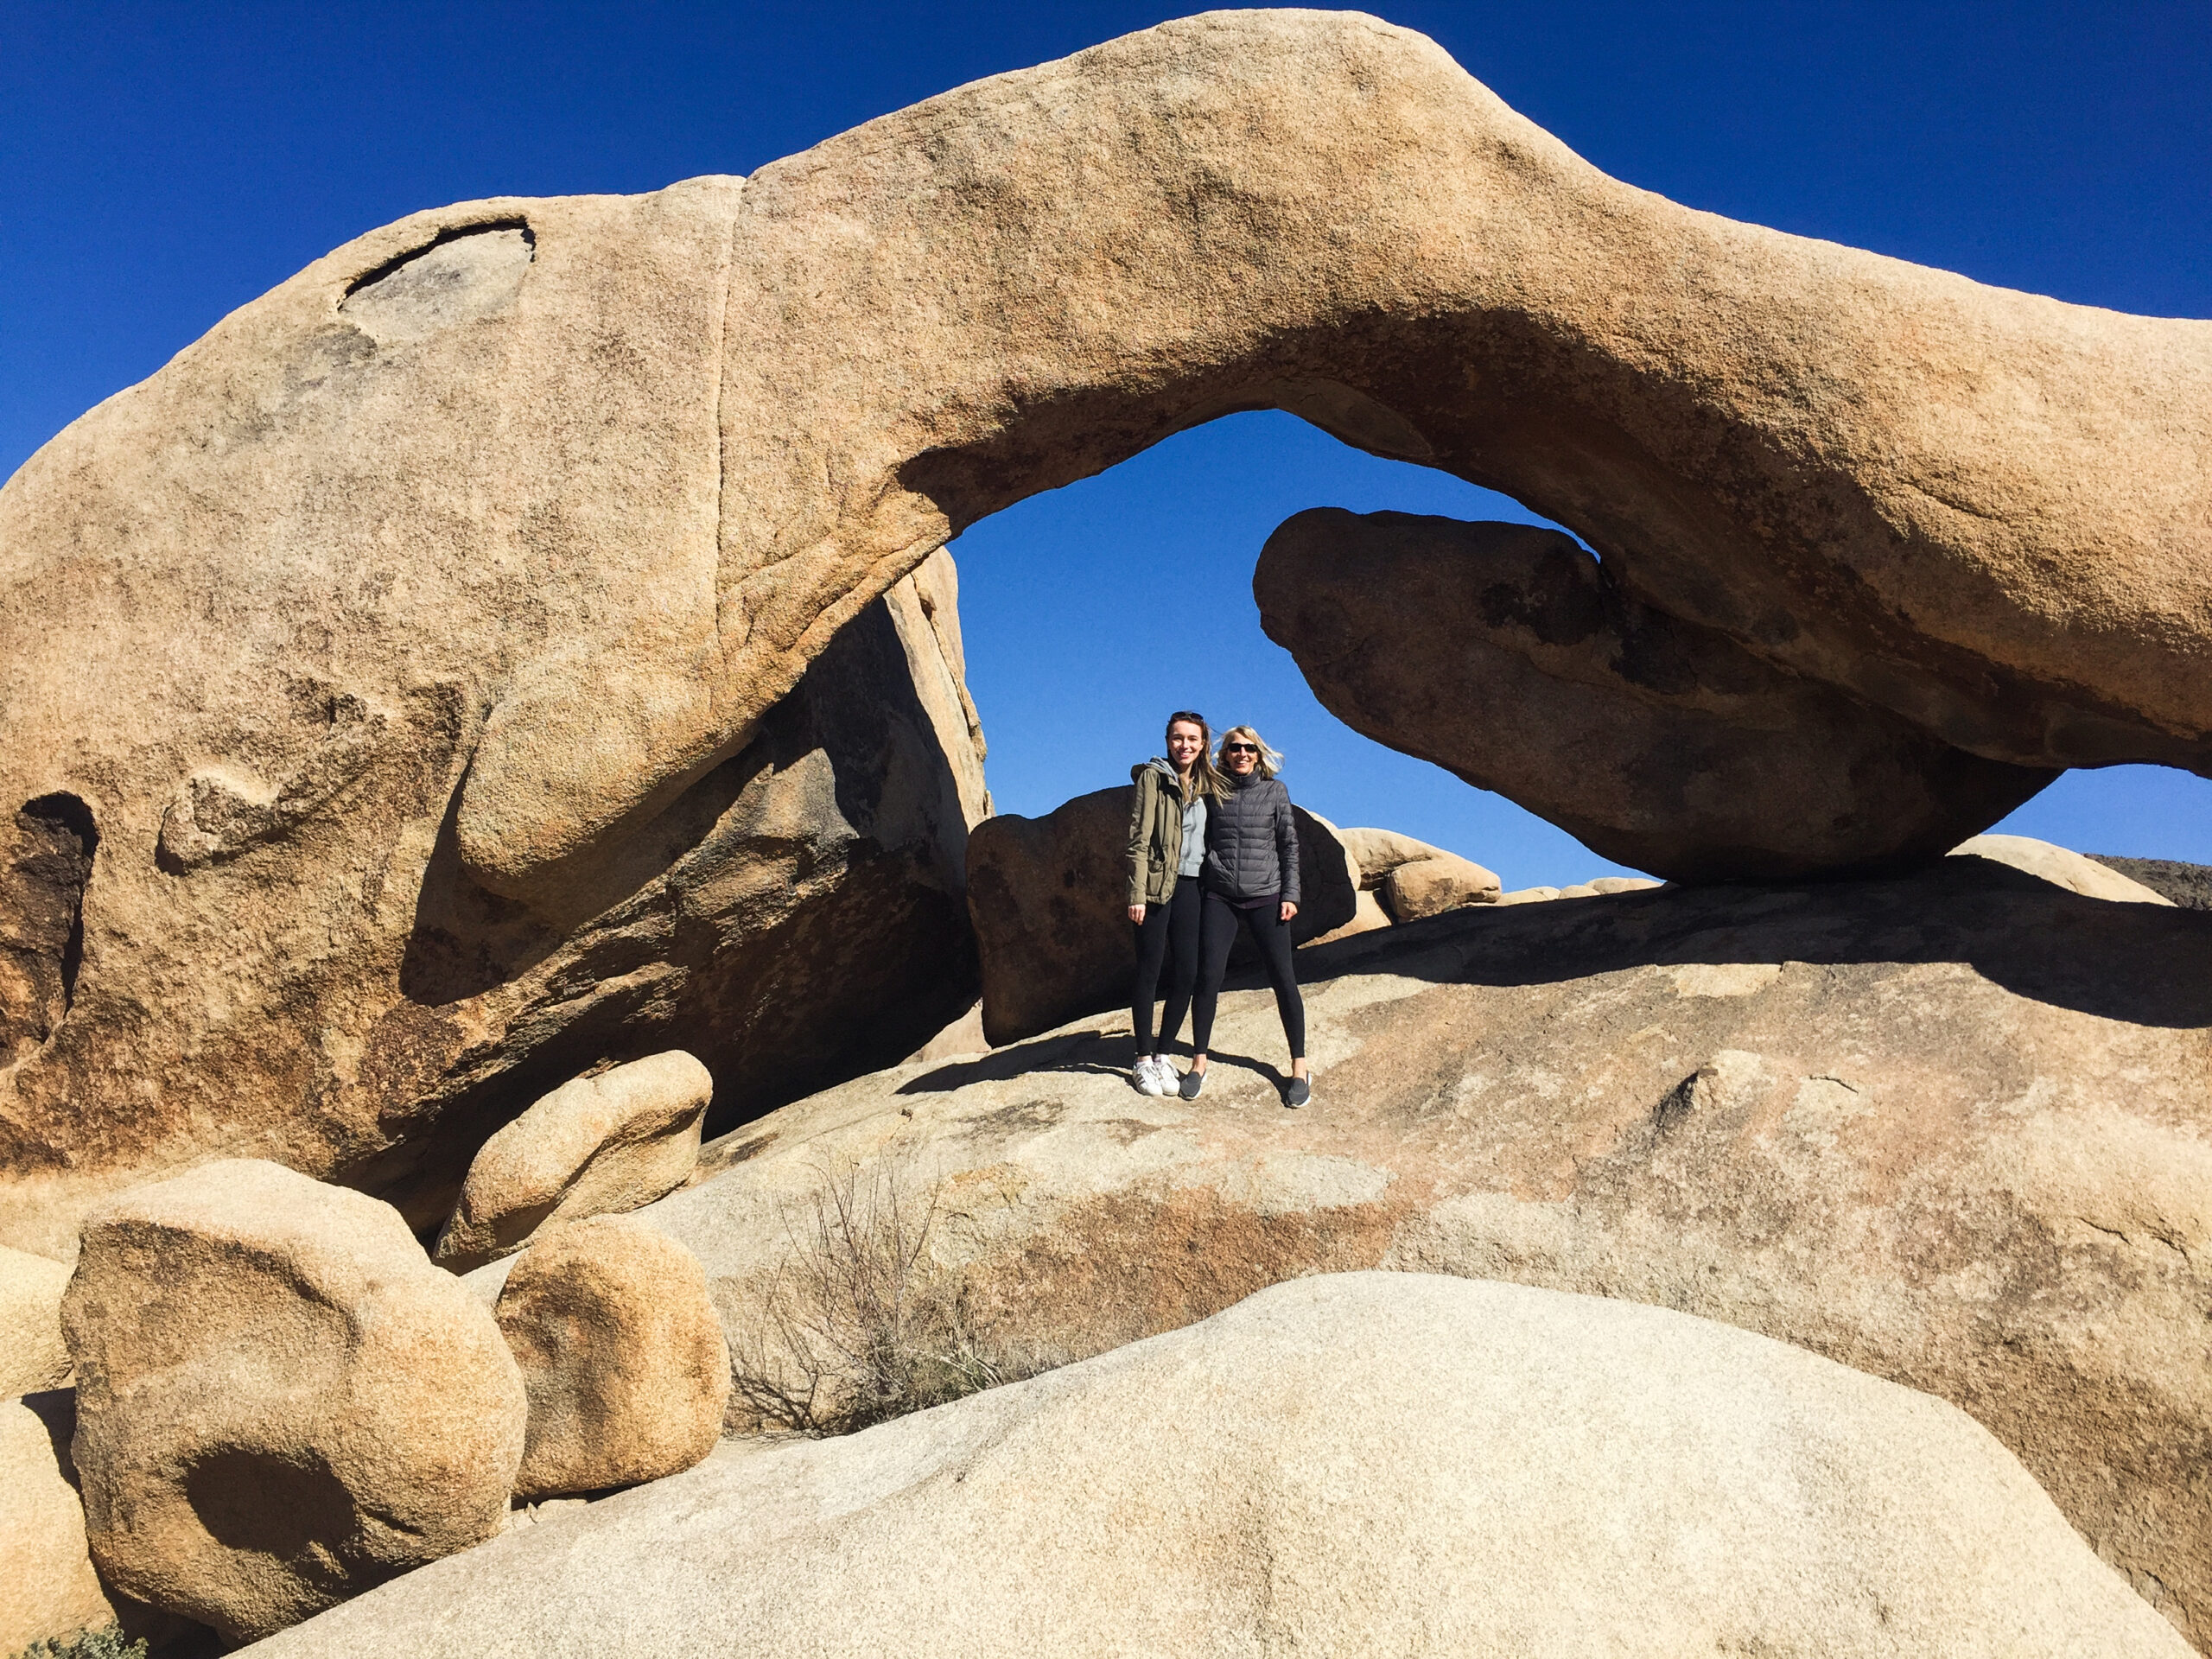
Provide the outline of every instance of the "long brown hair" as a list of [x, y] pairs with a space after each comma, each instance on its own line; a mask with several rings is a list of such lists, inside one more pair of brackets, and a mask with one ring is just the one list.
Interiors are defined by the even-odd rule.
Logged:
[[[1170, 715], [1165, 729], [1164, 742], [1177, 723], [1190, 723], [1198, 726], [1202, 736], [1201, 747], [1192, 766], [1192, 775], [1196, 796], [1208, 799], [1219, 799], [1225, 794], [1226, 783], [1211, 760], [1213, 735], [1209, 724], [1202, 715], [1194, 711], [1180, 710]], [[1175, 765], [1170, 753], [1169, 766]]]

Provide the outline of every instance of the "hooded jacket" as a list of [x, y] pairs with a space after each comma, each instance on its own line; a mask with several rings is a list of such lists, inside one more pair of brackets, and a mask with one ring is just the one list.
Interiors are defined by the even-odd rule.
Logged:
[[1241, 780], [1230, 774], [1225, 796], [1211, 806], [1207, 823], [1207, 854], [1203, 877], [1207, 889], [1235, 901], [1279, 897], [1294, 906], [1301, 902], [1298, 835], [1287, 787], [1278, 779], [1262, 779], [1254, 773]]
[[1198, 814], [1196, 829], [1205, 823], [1206, 807], [1203, 798], [1192, 804], [1183, 802], [1178, 774], [1168, 761], [1156, 758], [1132, 768], [1131, 778], [1135, 787], [1128, 838], [1128, 860], [1129, 876], [1127, 904], [1151, 906], [1166, 903], [1173, 895], [1181, 866], [1188, 861], [1184, 840], [1185, 823], [1193, 804]]

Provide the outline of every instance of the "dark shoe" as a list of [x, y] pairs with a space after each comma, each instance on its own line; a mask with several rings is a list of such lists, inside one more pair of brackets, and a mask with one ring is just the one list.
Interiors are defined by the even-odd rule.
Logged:
[[1285, 1105], [1293, 1108], [1301, 1107], [1310, 1101], [1312, 1095], [1309, 1081], [1305, 1078], [1294, 1077], [1290, 1082], [1285, 1094]]
[[1203, 1086], [1204, 1073], [1194, 1070], [1185, 1073], [1182, 1077], [1179, 1088], [1179, 1097], [1186, 1102], [1198, 1099]]

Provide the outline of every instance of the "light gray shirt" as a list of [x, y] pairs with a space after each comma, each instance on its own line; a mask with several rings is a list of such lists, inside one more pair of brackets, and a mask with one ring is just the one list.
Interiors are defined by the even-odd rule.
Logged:
[[1205, 854], [1205, 831], [1207, 818], [1207, 804], [1204, 795], [1198, 795], [1185, 805], [1182, 815], [1181, 856], [1178, 868], [1179, 880], [1194, 880], [1200, 874]]

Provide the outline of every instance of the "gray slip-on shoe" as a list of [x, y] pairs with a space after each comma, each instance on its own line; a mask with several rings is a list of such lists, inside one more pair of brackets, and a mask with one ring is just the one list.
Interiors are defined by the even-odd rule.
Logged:
[[1179, 1090], [1179, 1097], [1186, 1102], [1198, 1099], [1203, 1086], [1204, 1073], [1194, 1070], [1185, 1074], [1181, 1079]]
[[1310, 1102], [1312, 1092], [1308, 1079], [1294, 1077], [1290, 1082], [1285, 1094], [1285, 1105], [1293, 1108], [1301, 1107]]

